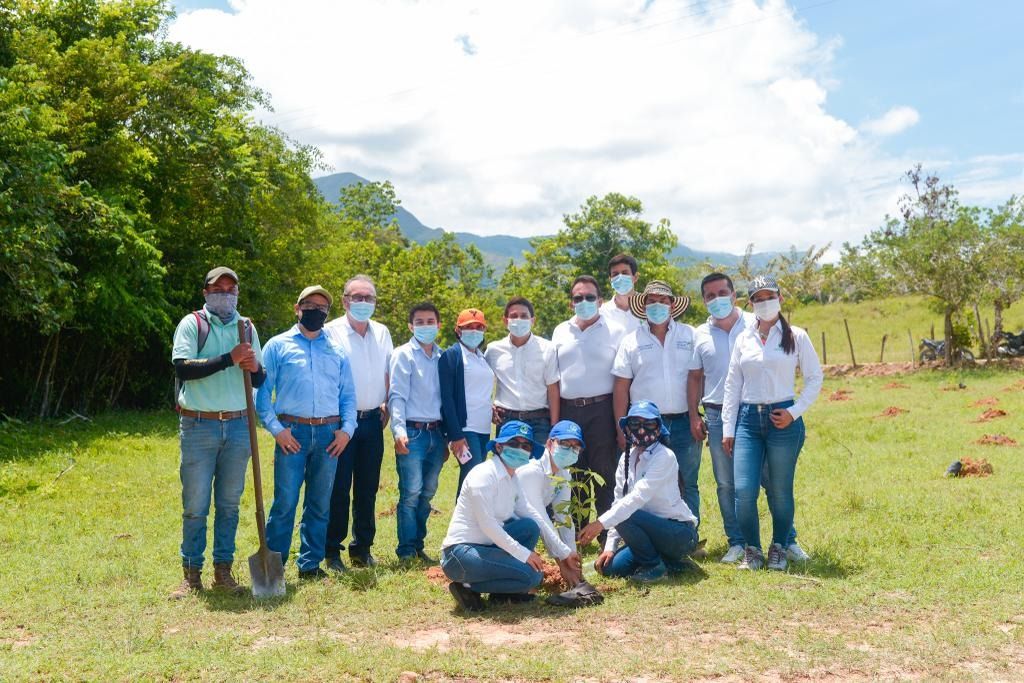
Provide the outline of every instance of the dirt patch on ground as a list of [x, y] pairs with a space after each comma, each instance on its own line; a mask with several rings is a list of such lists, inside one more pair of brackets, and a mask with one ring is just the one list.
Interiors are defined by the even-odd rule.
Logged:
[[395, 515], [397, 509], [397, 505], [391, 505], [390, 507], [383, 510], [376, 515], [379, 518], [391, 517]]
[[1024, 390], [1024, 378], [1014, 383], [1006, 387], [1002, 390], [1008, 392], [1020, 391]]
[[981, 423], [1007, 416], [1007, 412], [1003, 410], [990, 408], [986, 410], [975, 420], [972, 422]]
[[830, 394], [829, 399], [831, 401], [847, 401], [852, 399], [852, 390], [848, 389], [838, 389]]
[[1017, 446], [1019, 442], [1003, 434], [988, 435], [987, 434], [975, 441], [976, 444], [981, 445], [1010, 446]]
[[876, 363], [858, 364], [855, 369], [851, 364], [838, 364], [825, 366], [824, 371], [827, 376], [834, 377], [881, 377], [908, 374], [915, 371], [915, 365], [911, 361], [901, 363]]
[[886, 384], [882, 388], [886, 390], [904, 389], [908, 389], [911, 387], [903, 382], [894, 381]]
[[893, 417], [901, 415], [909, 412], [910, 411], [902, 407], [894, 406], [890, 406], [885, 409], [882, 412], [878, 417]]
[[999, 399], [995, 397], [987, 397], [985, 398], [979, 399], [971, 403], [971, 407], [979, 407], [994, 406], [999, 404]]
[[272, 647], [279, 647], [291, 644], [295, 642], [294, 638], [279, 636], [266, 636], [258, 639], [251, 644], [251, 649], [255, 650], [259, 650]]
[[427, 568], [425, 572], [426, 577], [430, 582], [440, 586], [447, 586], [450, 580], [443, 572], [440, 566], [433, 566]]
[[469, 640], [475, 640], [489, 647], [502, 647], [532, 644], [562, 638], [563, 634], [553, 631], [511, 629], [508, 624], [489, 622], [469, 622], [453, 629], [433, 628], [416, 631], [393, 638], [392, 642], [397, 646], [423, 652], [435, 647], [439, 652], [446, 652], [459, 644], [464, 644]]
[[986, 477], [993, 474], [993, 467], [987, 460], [982, 458], [977, 460], [967, 457], [961, 459], [961, 467], [957, 477]]

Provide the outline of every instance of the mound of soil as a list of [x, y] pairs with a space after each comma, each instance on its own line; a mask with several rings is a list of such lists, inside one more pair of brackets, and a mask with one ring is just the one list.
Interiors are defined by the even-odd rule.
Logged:
[[910, 412], [907, 409], [896, 406], [891, 406], [883, 410], [879, 417], [894, 417], [903, 414]]
[[1014, 383], [1006, 387], [1005, 387], [1003, 391], [1010, 392], [1019, 391], [1024, 390], [1024, 378]]
[[984, 435], [974, 443], [980, 445], [1013, 446], [1017, 446], [1019, 442], [1005, 435], [998, 434], [994, 435]]
[[380, 511], [377, 515], [378, 518], [382, 518], [394, 516], [396, 512], [396, 505], [393, 505], [388, 508]]
[[900, 363], [876, 363], [860, 364], [855, 368], [849, 364], [836, 364], [825, 366], [824, 371], [827, 376], [834, 377], [844, 376], [851, 377], [881, 377], [914, 373], [915, 367], [913, 362], [902, 362]]
[[427, 568], [425, 572], [426, 578], [432, 583], [442, 586], [447, 586], [450, 581], [439, 566], [433, 566]]
[[[559, 593], [570, 589], [563, 580], [557, 565], [549, 563], [546, 563], [544, 570], [544, 578], [540, 587], [552, 593]], [[442, 586], [447, 586], [450, 580], [439, 566], [428, 567], [425, 571], [426, 578], [432, 583]]]
[[994, 406], [999, 404], [999, 399], [994, 397], [986, 397], [973, 402], [970, 406], [975, 407]]
[[901, 382], [896, 381], [885, 384], [882, 388], [887, 390], [900, 389], [910, 389], [909, 385], [908, 385]]
[[974, 422], [979, 423], [987, 422], [999, 418], [1004, 417], [1008, 414], [1005, 410], [989, 408], [982, 413]]
[[984, 458], [976, 460], [968, 457], [961, 459], [962, 466], [958, 475], [960, 477], [986, 477], [993, 474], [993, 466]]
[[848, 389], [840, 389], [830, 394], [829, 399], [831, 401], [846, 401], [852, 399], [852, 390]]

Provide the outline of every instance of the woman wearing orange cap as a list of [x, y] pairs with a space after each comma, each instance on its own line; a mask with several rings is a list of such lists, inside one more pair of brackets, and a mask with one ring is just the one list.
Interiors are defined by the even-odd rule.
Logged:
[[482, 311], [472, 308], [461, 311], [457, 318], [455, 332], [458, 341], [444, 352], [438, 362], [438, 369], [441, 397], [442, 429], [451, 451], [461, 464], [457, 495], [468, 472], [486, 458], [486, 446], [490, 436], [492, 412], [491, 407], [494, 379], [494, 375], [481, 350], [487, 323]]

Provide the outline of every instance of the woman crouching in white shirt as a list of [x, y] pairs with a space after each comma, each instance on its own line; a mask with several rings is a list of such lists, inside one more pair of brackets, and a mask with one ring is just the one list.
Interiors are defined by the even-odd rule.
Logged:
[[544, 560], [533, 550], [543, 533], [547, 544], [559, 541], [553, 531], [547, 536], [541, 523], [542, 515], [532, 507], [521, 493], [515, 471], [529, 462], [534, 443], [532, 427], [520, 421], [511, 421], [503, 424], [498, 436], [486, 445], [496, 455], [470, 470], [463, 483], [442, 548], [441, 568], [450, 580], [449, 589], [459, 606], [468, 611], [478, 611], [485, 606], [480, 594], [489, 592], [492, 603], [526, 602], [533, 599], [532, 591], [538, 587], [543, 578]]
[[[540, 527], [547, 548], [556, 559], [563, 579], [569, 587], [573, 587], [583, 580], [580, 558], [576, 550], [575, 528], [569, 511], [571, 474], [567, 469], [575, 464], [584, 445], [582, 429], [577, 423], [567, 420], [558, 421], [551, 429], [544, 454], [538, 459], [533, 459], [515, 472], [523, 495], [531, 507], [541, 514]], [[547, 517], [550, 508], [551, 518]]]
[[[620, 420], [620, 425], [631, 447], [622, 455], [616, 468], [615, 497], [610, 509], [581, 531], [578, 540], [584, 546], [605, 529], [609, 529], [604, 550], [596, 559], [595, 568], [605, 576], [626, 577], [637, 582], [648, 583], [663, 579], [667, 574], [682, 571], [685, 566], [685, 559], [697, 546], [696, 518], [681, 497], [679, 490], [679, 465], [675, 455], [667, 445], [668, 430], [663, 425], [658, 407], [650, 401], [639, 401], [631, 406], [626, 416]], [[617, 548], [620, 540], [625, 544], [622, 548]]]
[[[763, 464], [767, 462], [769, 503], [773, 527], [773, 538], [768, 555], [768, 569], [783, 571], [787, 566], [785, 546], [794, 518], [795, 505], [793, 487], [797, 459], [805, 439], [805, 428], [802, 416], [818, 396], [824, 377], [817, 355], [805, 330], [790, 325], [781, 314], [782, 297], [777, 283], [772, 276], [759, 276], [749, 285], [749, 294], [758, 323], [742, 332], [735, 343], [726, 380], [722, 417], [724, 450], [733, 456], [736, 513], [745, 544], [744, 560], [738, 566], [743, 569], [759, 569], [764, 567], [757, 506]], [[795, 401], [795, 374], [798, 365], [804, 380], [804, 390]]]

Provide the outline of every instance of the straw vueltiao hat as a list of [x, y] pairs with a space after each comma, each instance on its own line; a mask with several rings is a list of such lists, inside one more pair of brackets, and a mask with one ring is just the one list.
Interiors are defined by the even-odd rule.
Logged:
[[672, 297], [670, 319], [676, 319], [682, 316], [689, 306], [690, 302], [690, 296], [675, 296], [671, 288], [665, 281], [653, 280], [647, 284], [642, 293], [635, 293], [630, 296], [629, 301], [630, 310], [633, 315], [646, 321], [646, 300], [648, 295], [663, 295]]

